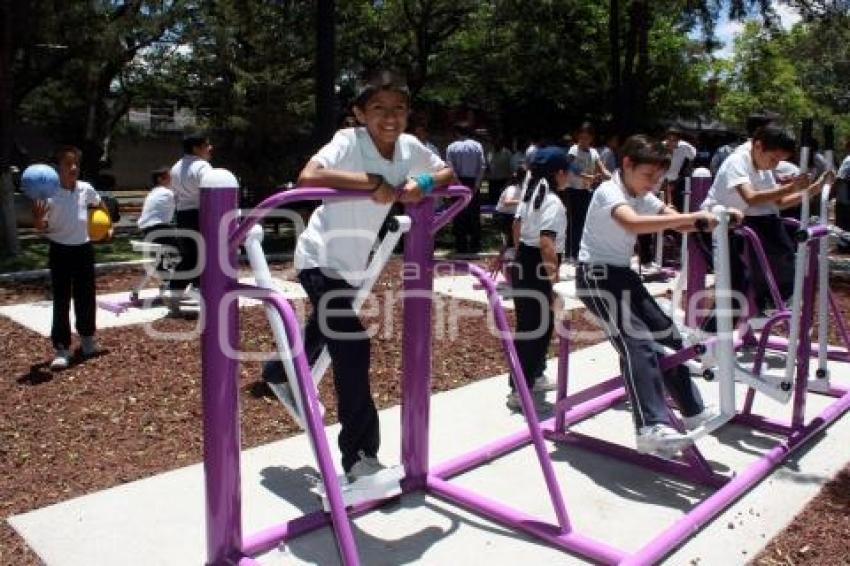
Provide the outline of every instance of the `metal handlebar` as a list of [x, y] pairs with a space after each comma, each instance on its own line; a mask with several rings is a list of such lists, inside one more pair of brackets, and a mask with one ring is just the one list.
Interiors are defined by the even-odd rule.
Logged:
[[[281, 206], [307, 200], [326, 200], [330, 199], [341, 200], [371, 198], [371, 192], [358, 190], [315, 187], [305, 187], [292, 190], [285, 190], [282, 186], [280, 191], [269, 197], [248, 212], [233, 231], [229, 234], [228, 244], [232, 252], [242, 244], [251, 228], [268, 215], [270, 211]], [[472, 196], [470, 188], [460, 185], [453, 185], [448, 187], [436, 189], [424, 198], [443, 197], [458, 198], [459, 200], [438, 217], [431, 229], [431, 235], [443, 227], [468, 204]]]

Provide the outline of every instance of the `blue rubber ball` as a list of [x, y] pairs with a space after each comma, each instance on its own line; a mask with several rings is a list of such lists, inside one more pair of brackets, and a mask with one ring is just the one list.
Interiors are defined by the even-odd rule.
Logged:
[[32, 164], [23, 171], [21, 178], [21, 189], [26, 196], [33, 200], [47, 199], [55, 195], [60, 189], [60, 183], [57, 171], [49, 165], [43, 164]]

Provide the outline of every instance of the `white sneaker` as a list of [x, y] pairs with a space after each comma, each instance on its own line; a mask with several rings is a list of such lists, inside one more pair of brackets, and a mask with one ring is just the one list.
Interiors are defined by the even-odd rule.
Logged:
[[696, 429], [719, 415], [719, 412], [716, 406], [712, 405], [708, 405], [699, 414], [688, 417], [683, 415], [681, 419], [687, 429], [692, 430]]
[[56, 348], [56, 353], [55, 358], [51, 361], [50, 366], [50, 370], [63, 370], [69, 367], [71, 356], [70, 350], [64, 349], [64, 347]]
[[361, 450], [358, 454], [359, 458], [346, 474], [349, 483], [355, 483], [366, 479], [377, 474], [387, 468], [375, 457], [366, 456]]
[[679, 452], [691, 442], [689, 438], [668, 425], [659, 423], [654, 425], [642, 427], [638, 431], [636, 439], [636, 448], [639, 453], [660, 455], [666, 457], [671, 457], [675, 455]]
[[81, 336], [81, 351], [84, 357], [89, 357], [93, 356], [97, 354], [99, 350], [93, 336]]
[[551, 376], [544, 373], [535, 380], [532, 392], [547, 392], [556, 390], [558, 384], [557, 377]]

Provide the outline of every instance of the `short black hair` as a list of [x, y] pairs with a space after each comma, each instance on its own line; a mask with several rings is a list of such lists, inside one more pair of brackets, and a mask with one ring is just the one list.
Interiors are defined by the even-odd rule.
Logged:
[[665, 136], [675, 136], [680, 139], [684, 136], [684, 132], [679, 128], [674, 126], [670, 127], [666, 130]]
[[465, 121], [461, 121], [454, 124], [453, 128], [455, 133], [461, 136], [466, 137], [470, 137], [472, 134], [472, 128], [469, 123]]
[[150, 174], [151, 176], [151, 180], [152, 186], [158, 185], [162, 176], [166, 174], [170, 173], [170, 167], [163, 166], [156, 169], [152, 170]]
[[194, 149], [207, 143], [209, 143], [209, 137], [205, 133], [197, 132], [185, 134], [182, 142], [183, 154], [189, 155], [194, 153]]
[[587, 133], [595, 137], [595, 127], [590, 121], [586, 121], [581, 124], [577, 130], [577, 133]]
[[796, 140], [783, 129], [775, 125], [771, 124], [760, 128], [753, 133], [753, 142], [759, 141], [763, 150], [768, 151], [772, 151], [779, 150], [794, 154], [796, 150]]
[[359, 86], [357, 96], [352, 105], [364, 110], [367, 103], [377, 92], [384, 91], [396, 92], [403, 95], [409, 102], [410, 96], [410, 92], [405, 78], [399, 73], [393, 70], [384, 69], [369, 73]]
[[81, 149], [76, 146], [69, 144], [59, 146], [55, 151], [54, 156], [55, 161], [58, 165], [64, 155], [70, 153], [74, 154], [78, 165], [80, 164], [82, 157], [82, 153]]
[[670, 164], [671, 158], [670, 152], [666, 146], [660, 141], [651, 138], [645, 135], [639, 134], [630, 137], [626, 140], [621, 149], [621, 154], [623, 159], [628, 158], [633, 166], [646, 164], [653, 165], [663, 168], [668, 168]]
[[778, 117], [774, 113], [762, 112], [754, 112], [747, 117], [745, 126], [748, 136], [752, 137], [758, 129], [765, 127], [772, 123]]

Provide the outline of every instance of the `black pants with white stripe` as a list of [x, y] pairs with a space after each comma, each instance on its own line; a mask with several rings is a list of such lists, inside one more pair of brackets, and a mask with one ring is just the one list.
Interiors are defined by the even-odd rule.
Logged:
[[[516, 259], [516, 279], [512, 282], [516, 319], [516, 328], [514, 343], [523, 373], [528, 387], [532, 388], [536, 379], [543, 375], [546, 365], [546, 356], [554, 328], [554, 317], [552, 311], [552, 283], [545, 275], [542, 256], [539, 248], [520, 243]], [[509, 385], [514, 388], [513, 380]]]
[[580, 299], [593, 314], [600, 319], [607, 336], [620, 355], [620, 363], [626, 389], [632, 402], [636, 428], [662, 423], [669, 424], [670, 418], [665, 396], [665, 389], [685, 416], [692, 416], [702, 412], [704, 406], [698, 390], [691, 380], [689, 371], [683, 364], [665, 372], [661, 371], [655, 344], [660, 344], [677, 350], [682, 348], [682, 340], [672, 321], [660, 308], [643, 285], [637, 273], [629, 268], [611, 265], [595, 265], [579, 264], [577, 276], [577, 288]]

